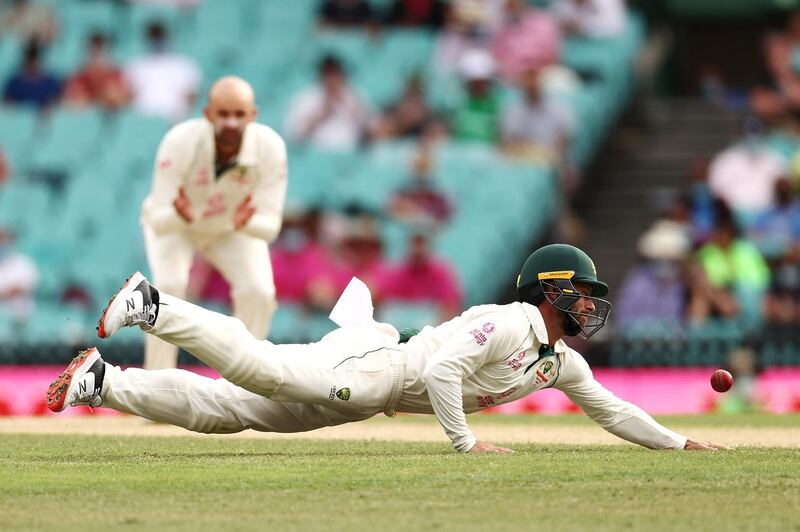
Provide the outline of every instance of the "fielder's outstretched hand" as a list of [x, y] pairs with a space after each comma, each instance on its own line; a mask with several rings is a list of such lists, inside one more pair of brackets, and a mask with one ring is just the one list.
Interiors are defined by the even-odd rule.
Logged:
[[710, 450], [714, 451], [719, 450], [726, 450], [731, 448], [724, 445], [703, 441], [699, 441], [688, 439], [684, 447], [685, 450]]
[[483, 441], [479, 441], [467, 452], [473, 454], [486, 453], [507, 454], [515, 452], [512, 449], [496, 446], [491, 443]]

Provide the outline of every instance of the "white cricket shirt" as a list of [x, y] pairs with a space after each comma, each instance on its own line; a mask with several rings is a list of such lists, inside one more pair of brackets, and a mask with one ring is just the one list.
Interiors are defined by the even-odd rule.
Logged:
[[407, 361], [405, 387], [396, 411], [435, 414], [458, 451], [465, 452], [472, 448], [477, 440], [467, 426], [465, 414], [512, 401], [542, 389], [551, 387], [561, 390], [591, 418], [612, 434], [632, 442], [651, 448], [684, 448], [687, 438], [665, 428], [638, 407], [618, 398], [597, 382], [583, 357], [560, 340], [553, 345], [554, 355], [540, 356], [540, 346], [548, 344], [547, 332], [538, 307], [518, 302], [506, 305], [484, 305], [472, 307], [461, 315], [436, 327], [426, 327], [406, 344]]
[[[269, 242], [276, 238], [280, 229], [287, 185], [287, 159], [285, 143], [279, 135], [266, 125], [251, 123], [246, 127], [240, 151], [233, 166], [216, 177], [214, 131], [211, 123], [203, 117], [186, 121], [173, 127], [164, 137], [157, 152], [152, 190], [142, 206], [142, 223], [152, 228], [156, 234], [184, 231], [201, 238], [213, 238], [235, 230], [233, 220], [237, 208], [250, 194], [256, 211], [241, 231]], [[173, 203], [181, 186], [185, 190], [194, 211], [194, 221], [189, 225], [176, 212]]]

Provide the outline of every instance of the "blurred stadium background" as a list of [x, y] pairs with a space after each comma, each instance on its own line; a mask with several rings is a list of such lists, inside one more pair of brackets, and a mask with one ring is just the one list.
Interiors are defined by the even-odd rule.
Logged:
[[[103, 304], [132, 270], [147, 271], [138, 209], [150, 188], [156, 146], [172, 123], [202, 114], [207, 89], [219, 75], [238, 74], [255, 86], [262, 121], [280, 132], [289, 144], [289, 186], [284, 231], [271, 247], [280, 306], [269, 337], [274, 343], [315, 341], [333, 327], [326, 315], [351, 273], [364, 278], [376, 294], [379, 319], [404, 328], [436, 323], [471, 305], [511, 301], [517, 269], [528, 253], [543, 242], [566, 241], [585, 248], [611, 286], [612, 322], [587, 345], [577, 344], [608, 388], [658, 414], [766, 409], [777, 413], [800, 409], [800, 229], [800, 13], [794, 0], [619, 1], [391, 0], [160, 0], [5, 0], [0, 11], [0, 327], [0, 415], [44, 413], [44, 386], [76, 349], [95, 343], [94, 326]], [[338, 76], [354, 103], [352, 112], [310, 125], [304, 99], [327, 76]], [[223, 279], [200, 260], [193, 267], [191, 293], [205, 305], [225, 311], [229, 303]], [[104, 358], [119, 364], [141, 364], [143, 338], [134, 330], [104, 343]], [[568, 412], [566, 401], [545, 393], [503, 408], [508, 411]], [[732, 369], [738, 384], [721, 402], [707, 384], [712, 366]]]

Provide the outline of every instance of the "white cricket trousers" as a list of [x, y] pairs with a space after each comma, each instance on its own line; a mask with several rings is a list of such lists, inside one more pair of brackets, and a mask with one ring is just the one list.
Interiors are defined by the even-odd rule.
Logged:
[[146, 370], [137, 368], [125, 369], [107, 365], [102, 392], [103, 406], [203, 433], [234, 433], [248, 428], [270, 432], [297, 432], [366, 419], [382, 411], [393, 416], [403, 390], [406, 354], [393, 340], [370, 327], [348, 327], [334, 330], [317, 343], [278, 345], [256, 339], [238, 319], [212, 312], [162, 292], [158, 320], [150, 333], [186, 350], [218, 371], [223, 378], [212, 379], [179, 369]]
[[[252, 334], [260, 339], [266, 338], [272, 317], [277, 307], [276, 293], [267, 242], [239, 232], [234, 232], [215, 239], [201, 239], [182, 232], [157, 235], [145, 224], [143, 228], [146, 251], [153, 285], [167, 293], [181, 298], [185, 297], [191, 266], [195, 252], [199, 252], [218, 270], [231, 286], [233, 314], [241, 320]], [[144, 369], [176, 368], [178, 352], [176, 347], [153, 336], [148, 336], [145, 341]]]

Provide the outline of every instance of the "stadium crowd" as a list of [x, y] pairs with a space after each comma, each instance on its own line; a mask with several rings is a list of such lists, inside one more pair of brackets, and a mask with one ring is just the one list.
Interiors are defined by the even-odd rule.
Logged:
[[790, 331], [800, 325], [800, 129], [800, 69], [796, 59], [797, 44], [800, 40], [800, 12], [794, 12], [787, 18], [785, 30], [767, 33], [763, 41], [764, 62], [770, 75], [765, 84], [752, 88], [747, 99], [738, 98], [736, 88], [728, 88], [717, 78], [705, 80], [704, 87], [715, 86], [704, 95], [718, 106], [742, 106], [747, 114], [737, 141], [721, 152], [697, 158], [688, 170], [690, 187], [682, 192], [667, 212], [641, 235], [638, 245], [641, 262], [628, 274], [620, 292], [616, 309], [616, 322], [620, 329], [652, 328], [654, 324], [674, 330], [718, 320], [733, 321], [749, 331], [764, 324], [774, 331]]
[[[427, 28], [436, 33], [435, 75], [464, 97], [450, 98], [447, 106], [434, 106], [427, 92], [423, 72], [414, 72], [398, 90], [398, 97], [383, 108], [375, 108], [349, 74], [346, 61], [332, 53], [318, 61], [316, 82], [293, 96], [283, 123], [268, 123], [283, 134], [290, 146], [309, 146], [326, 151], [351, 150], [393, 139], [409, 139], [418, 144], [407, 179], [381, 212], [355, 204], [337, 213], [313, 204], [289, 206], [280, 238], [270, 247], [279, 300], [300, 305], [310, 311], [328, 310], [350, 276], [357, 275], [369, 283], [379, 304], [388, 301], [433, 303], [441, 320], [459, 313], [464, 301], [463, 289], [453, 267], [430, 250], [439, 229], [448, 224], [459, 206], [437, 183], [434, 147], [444, 140], [493, 145], [507, 157], [552, 166], [561, 178], [565, 194], [574, 193], [580, 185], [580, 171], [570, 155], [570, 144], [575, 125], [570, 108], [552, 96], [553, 92], [581, 82], [578, 74], [558, 61], [563, 38], [577, 34], [589, 39], [616, 35], [622, 31], [627, 10], [622, 0], [556, 0], [547, 7], [537, 7], [520, 0], [398, 0], [380, 3], [361, 0], [325, 0], [317, 3], [317, 32], [321, 34], [356, 28], [365, 29], [375, 40], [393, 28]], [[28, 106], [40, 110], [44, 120], [55, 107], [100, 108], [109, 116], [125, 108], [174, 123], [187, 117], [209, 83], [196, 59], [174, 50], [168, 24], [152, 19], [143, 28], [141, 53], [121, 64], [114, 59], [114, 32], [93, 31], [86, 37], [84, 62], [77, 71], [63, 77], [49, 70], [44, 57], [65, 26], [50, 3], [27, 0], [13, 0], [2, 3], [0, 22], [3, 38], [16, 39], [23, 44], [18, 68], [2, 83], [3, 105]], [[192, 294], [203, 299], [228, 304], [225, 280], [199, 259], [192, 269]], [[409, 227], [407, 255], [391, 262], [384, 254], [380, 227], [384, 220], [393, 220]], [[182, 16], [190, 17], [201, 1], [174, 0]], [[0, 147], [0, 181], [15, 178], [15, 169], [4, 161]], [[36, 271], [26, 276], [24, 292], [33, 299]], [[4, 244], [10, 249], [10, 232]], [[19, 286], [12, 297], [20, 299]]]

